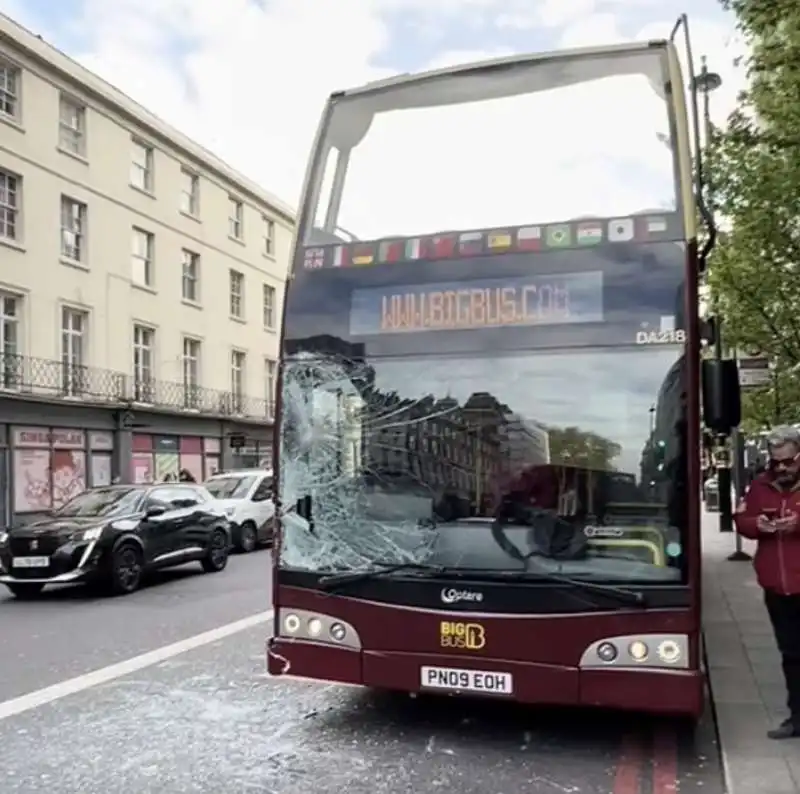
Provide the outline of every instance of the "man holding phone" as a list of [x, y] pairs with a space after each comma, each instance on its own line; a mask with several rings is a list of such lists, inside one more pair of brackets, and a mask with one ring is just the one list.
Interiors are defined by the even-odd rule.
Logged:
[[754, 479], [737, 508], [734, 518], [737, 531], [744, 537], [758, 541], [754, 564], [759, 583], [764, 591], [765, 602], [781, 656], [788, 697], [789, 716], [780, 726], [768, 732], [769, 738], [778, 739], [800, 737], [800, 431], [790, 426], [775, 428], [768, 437], [769, 461], [766, 471]]

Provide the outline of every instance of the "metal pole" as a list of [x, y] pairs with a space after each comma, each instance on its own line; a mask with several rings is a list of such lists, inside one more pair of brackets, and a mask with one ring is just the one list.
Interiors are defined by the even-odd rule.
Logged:
[[774, 420], [774, 424], [776, 425], [780, 424], [781, 420], [782, 408], [780, 398], [780, 386], [778, 373], [776, 367], [773, 367], [772, 373], [773, 387], [773, 398]]
[[[719, 505], [719, 531], [724, 532], [733, 532], [733, 508], [731, 496], [731, 475], [730, 456], [721, 454], [725, 444], [725, 436], [717, 436], [718, 463], [716, 467]], [[722, 82], [720, 75], [709, 71], [705, 55], [701, 59], [701, 69], [699, 74], [693, 77], [694, 87], [702, 93], [703, 99], [704, 142], [707, 148], [713, 135], [713, 127], [710, 114], [710, 94], [721, 86]], [[714, 354], [716, 361], [722, 361], [724, 354], [720, 317], [717, 313]], [[714, 212], [712, 170], [706, 176], [705, 184], [707, 201], [710, 211]], [[723, 387], [721, 366], [718, 370], [719, 379], [718, 388], [721, 394]]]
[[[744, 440], [738, 428], [733, 431], [731, 440], [731, 444], [733, 452], [733, 478], [735, 491], [737, 502], [743, 497], [746, 486], [746, 481], [744, 461]], [[733, 553], [727, 557], [728, 561], [750, 561], [753, 557], [743, 550], [743, 545], [741, 536], [737, 533], [735, 535], [735, 549]]]

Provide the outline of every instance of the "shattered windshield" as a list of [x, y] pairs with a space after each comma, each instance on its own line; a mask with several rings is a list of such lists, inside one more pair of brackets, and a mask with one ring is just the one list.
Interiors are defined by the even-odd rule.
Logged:
[[[656, 428], [657, 395], [671, 376], [679, 378], [680, 354], [674, 350], [605, 351], [516, 353], [504, 356], [427, 356], [357, 362], [339, 357], [299, 357], [287, 365], [284, 376], [283, 489], [285, 497], [311, 496], [311, 522], [291, 511], [288, 515], [281, 562], [288, 567], [309, 570], [366, 569], [374, 562], [424, 562], [449, 567], [507, 571], [520, 570], [518, 559], [492, 536], [498, 531], [525, 556], [533, 556], [544, 569], [595, 579], [678, 579], [682, 544], [682, 508], [674, 502], [674, 478], [682, 453], [675, 425]], [[662, 439], [665, 447], [661, 456], [653, 454]], [[661, 416], [663, 426], [675, 417]]]

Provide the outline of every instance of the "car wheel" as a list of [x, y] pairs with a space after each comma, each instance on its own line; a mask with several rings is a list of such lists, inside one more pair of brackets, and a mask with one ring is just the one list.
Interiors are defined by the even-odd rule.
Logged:
[[40, 583], [13, 583], [6, 585], [10, 591], [17, 599], [26, 600], [32, 599], [40, 595], [43, 589], [44, 585]]
[[250, 522], [246, 522], [240, 527], [237, 548], [243, 553], [249, 553], [255, 550], [258, 543], [258, 539], [256, 527]]
[[132, 593], [140, 587], [143, 571], [143, 555], [141, 549], [132, 543], [128, 542], [121, 545], [114, 551], [111, 562], [110, 585], [110, 592], [115, 595], [124, 595]]
[[229, 545], [228, 536], [226, 532], [222, 530], [215, 530], [212, 535], [209, 544], [209, 548], [206, 556], [201, 562], [203, 569], [206, 573], [220, 572], [227, 566], [229, 555]]

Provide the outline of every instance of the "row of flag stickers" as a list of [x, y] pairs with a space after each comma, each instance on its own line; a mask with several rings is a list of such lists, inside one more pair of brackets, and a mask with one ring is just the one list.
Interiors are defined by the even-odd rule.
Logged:
[[564, 223], [547, 226], [533, 226], [487, 232], [454, 233], [402, 240], [350, 244], [331, 247], [308, 247], [304, 253], [304, 268], [317, 269], [325, 267], [347, 267], [425, 259], [441, 259], [497, 253], [535, 251], [581, 246], [592, 246], [605, 242], [614, 243], [629, 242], [663, 234], [668, 231], [668, 220], [663, 217], [622, 218], [609, 221], [582, 221], [575, 224]]

